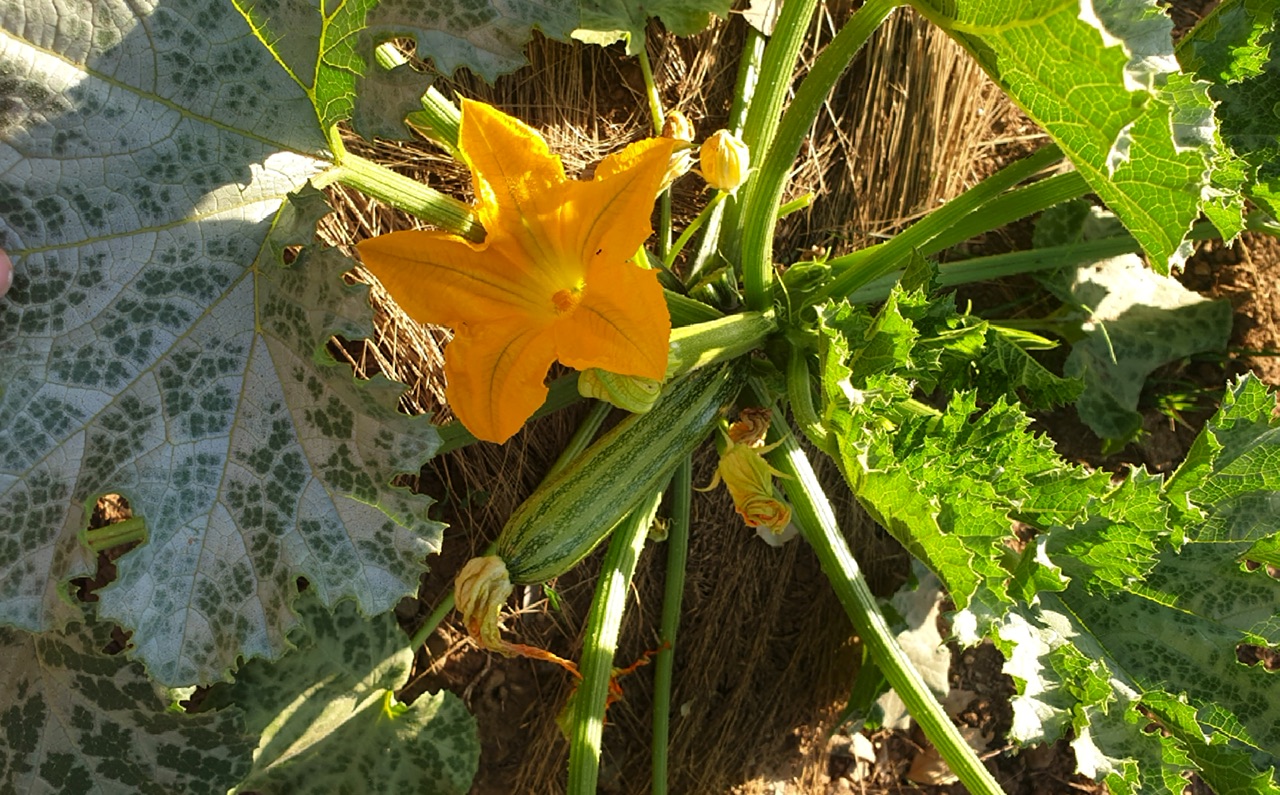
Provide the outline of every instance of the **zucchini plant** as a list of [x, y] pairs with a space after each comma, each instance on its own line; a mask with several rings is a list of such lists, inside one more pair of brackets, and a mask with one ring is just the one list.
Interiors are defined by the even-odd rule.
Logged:
[[[672, 582], [679, 583], [689, 495], [687, 457], [738, 409], [772, 409], [770, 428], [733, 425], [720, 471], [745, 521], [776, 530], [788, 516], [815, 553], [871, 658], [971, 793], [1000, 792], [900, 650], [813, 473], [811, 455], [831, 456], [860, 504], [947, 586], [958, 641], [993, 640], [1017, 686], [1011, 739], [1026, 744], [1070, 738], [1081, 771], [1117, 792], [1181, 792], [1190, 771], [1218, 792], [1280, 792], [1280, 711], [1270, 670], [1241, 662], [1241, 649], [1274, 655], [1280, 642], [1274, 395], [1253, 376], [1228, 383], [1222, 405], [1173, 474], [1096, 472], [1064, 459], [1030, 427], [1030, 412], [1080, 401], [1117, 446], [1132, 440], [1133, 373], [1150, 371], [1153, 345], [1174, 359], [1226, 334], [1222, 309], [1195, 307], [1173, 324], [1108, 303], [1105, 315], [1072, 269], [1122, 254], [1146, 256], [1150, 292], [1191, 307], [1165, 280], [1202, 238], [1277, 231], [1278, 0], [1224, 0], [1174, 46], [1169, 19], [1154, 0], [866, 0], [802, 70], [818, 0], [787, 0], [768, 35], [750, 32], [726, 129], [697, 136], [666, 116], [644, 42], [648, 15], [684, 36], [729, 13], [728, 0], [480, 5], [485, 12], [426, 4], [156, 0], [0, 1], [0, 246], [13, 264], [13, 287], [0, 301], [0, 599], [0, 790], [50, 792], [84, 781], [105, 792], [342, 790], [359, 769], [368, 791], [466, 792], [478, 761], [474, 723], [451, 693], [399, 704], [407, 648], [386, 615], [417, 583], [445, 528], [427, 516], [431, 500], [396, 484], [442, 448], [510, 438], [532, 414], [574, 401], [575, 383], [636, 413], [592, 444], [594, 423], [581, 429], [575, 450], [511, 518], [495, 552], [508, 581], [537, 582], [572, 567], [613, 531], [570, 721], [570, 791], [593, 792], [618, 616], [648, 518], [673, 472]], [[773, 243], [780, 219], [810, 200], [784, 202], [792, 169], [827, 95], [890, 13], [918, 13], [957, 41], [1052, 140], [881, 243], [836, 256], [793, 260]], [[465, 66], [488, 80], [519, 67], [534, 26], [550, 38], [622, 45], [643, 71], [654, 135], [610, 154], [587, 180], [569, 175], [536, 130], [480, 102], [441, 95], [392, 43], [407, 39], [442, 72]], [[314, 237], [332, 184], [347, 185], [419, 218], [433, 230], [362, 241], [358, 256], [411, 316], [454, 328], [445, 367], [457, 423], [441, 427], [397, 411], [398, 384], [357, 380], [326, 351], [331, 336], [373, 336], [367, 293], [342, 279], [356, 261]], [[1033, 270], [1085, 315], [1064, 338], [1082, 353], [1064, 378], [1032, 355], [1054, 341], [961, 311], [946, 287]], [[471, 170], [476, 200], [469, 205], [347, 151], [341, 132], [405, 138], [409, 121]], [[936, 265], [929, 259], [967, 239], [1040, 212], [1040, 249]], [[461, 578], [457, 595], [479, 640], [510, 653], [497, 625], [510, 584]], [[697, 219], [675, 235], [668, 209], [651, 230], [654, 202], [695, 164], [714, 192]], [[94, 576], [100, 550], [120, 550], [115, 580], [90, 603], [72, 598], [71, 580]], [[124, 495], [133, 518], [89, 530], [92, 508], [104, 494]], [[655, 791], [665, 791], [665, 715], [655, 722]], [[114, 624], [129, 634], [124, 656], [101, 654]], [[670, 648], [659, 657], [660, 704], [670, 695]], [[1106, 235], [1085, 229], [1100, 205], [1116, 219]], [[674, 639], [679, 588], [672, 588], [662, 636]], [[583, 373], [544, 383], [554, 360]], [[1112, 320], [1123, 335], [1080, 341]]]

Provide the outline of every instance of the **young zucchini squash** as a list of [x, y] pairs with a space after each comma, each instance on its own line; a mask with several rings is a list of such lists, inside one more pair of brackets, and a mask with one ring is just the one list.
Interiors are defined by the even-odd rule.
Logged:
[[511, 583], [519, 584], [539, 583], [564, 573], [596, 547], [633, 508], [662, 485], [685, 455], [689, 454], [713, 430], [718, 415], [733, 401], [744, 383], [743, 369], [731, 363], [699, 370], [669, 385], [651, 412], [629, 416], [583, 452], [574, 462], [544, 483], [512, 514], [497, 540], [496, 555], [505, 562]]

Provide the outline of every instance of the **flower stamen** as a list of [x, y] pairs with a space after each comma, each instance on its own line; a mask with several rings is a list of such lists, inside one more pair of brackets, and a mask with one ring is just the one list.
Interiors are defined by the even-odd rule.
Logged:
[[563, 315], [576, 309], [581, 301], [583, 290], [582, 286], [577, 286], [573, 288], [567, 288], [559, 290], [552, 295], [552, 302], [557, 314]]

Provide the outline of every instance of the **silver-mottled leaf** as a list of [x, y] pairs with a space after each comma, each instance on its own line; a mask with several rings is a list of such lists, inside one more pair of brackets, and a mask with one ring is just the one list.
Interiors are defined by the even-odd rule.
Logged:
[[222, 794], [248, 771], [253, 744], [243, 729], [243, 715], [236, 707], [193, 717], [170, 709], [165, 693], [149, 681], [141, 665], [129, 662], [123, 655], [109, 656], [100, 652], [110, 642], [110, 626], [71, 623], [64, 632], [39, 635], [0, 627], [0, 792], [58, 795], [167, 795], [178, 792]]
[[1182, 287], [1177, 280], [1148, 271], [1137, 256], [1125, 255], [1078, 269], [1070, 288], [1071, 300], [1090, 314], [1086, 338], [1073, 346], [1064, 367], [1065, 376], [1082, 378], [1085, 386], [1076, 406], [1082, 420], [1102, 439], [1127, 441], [1141, 429], [1142, 418], [1136, 407], [1147, 377], [1161, 365], [1196, 353], [1224, 350], [1231, 330], [1232, 310], [1228, 302], [1208, 300]]
[[280, 258], [284, 246], [311, 243], [315, 220], [328, 209], [314, 190], [286, 206], [284, 198], [325, 166], [322, 137], [307, 93], [280, 68], [233, 6], [199, 1], [58, 3], [50, 1], [0, 4], [0, 72], [10, 87], [0, 125], [0, 243], [16, 260], [16, 284], [0, 306], [0, 412], [0, 622], [38, 632], [60, 626], [61, 584], [92, 569], [77, 538], [98, 495], [121, 492], [145, 521], [149, 540], [119, 563], [119, 581], [102, 594], [101, 611], [134, 631], [135, 652], [159, 681], [172, 685], [219, 680], [238, 658], [282, 654], [298, 576], [306, 576], [327, 601], [354, 596], [369, 613], [386, 610], [416, 586], [423, 558], [438, 542], [439, 526], [425, 519], [426, 501], [389, 486], [396, 472], [416, 470], [435, 448], [434, 431], [395, 412], [398, 389], [382, 381], [360, 386], [324, 352], [330, 335], [368, 336], [372, 317], [364, 293], [339, 278], [351, 264], [335, 252], [308, 252], [287, 267]]
[[249, 730], [261, 736], [251, 772], [237, 789], [265, 794], [307, 791], [334, 793], [467, 793], [478, 763], [479, 747], [475, 721], [453, 693], [425, 694], [409, 706], [394, 703], [391, 691], [403, 685], [413, 662], [413, 651], [392, 615], [363, 618], [352, 602], [344, 601], [330, 612], [307, 591], [297, 602], [303, 623], [290, 634], [298, 648], [275, 663], [251, 662], [237, 672], [235, 684], [214, 686], [203, 708], [229, 704], [243, 705]]

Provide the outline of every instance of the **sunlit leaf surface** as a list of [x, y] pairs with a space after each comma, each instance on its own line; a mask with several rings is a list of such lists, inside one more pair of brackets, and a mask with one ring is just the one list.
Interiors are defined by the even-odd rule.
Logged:
[[1176, 474], [1169, 479], [1135, 470], [1116, 485], [1105, 470], [1090, 474], [1058, 457], [1048, 439], [1029, 433], [1029, 417], [1000, 398], [984, 405], [972, 393], [952, 395], [937, 415], [912, 401], [929, 348], [909, 310], [910, 298], [896, 294], [875, 317], [844, 306], [829, 311], [823, 321], [821, 347], [825, 411], [846, 477], [873, 516], [941, 577], [960, 609], [953, 620], [957, 635], [970, 643], [990, 636], [1009, 659], [1005, 668], [1018, 686], [1010, 737], [1021, 742], [1052, 741], [1070, 732], [1080, 771], [1123, 793], [1182, 793], [1186, 771], [1195, 771], [1217, 792], [1276, 793], [1280, 721], [1273, 671], [1240, 660], [1280, 647], [1280, 583], [1261, 563], [1274, 559], [1277, 546], [1280, 420], [1275, 415], [1275, 397], [1253, 378], [1236, 383]]
[[1184, 238], [1201, 211], [1215, 159], [1215, 126], [1207, 85], [1181, 73], [1173, 52], [1170, 20], [1154, 0], [1103, 2], [1072, 0], [914, 0], [912, 4], [971, 52], [985, 70], [1060, 145], [1089, 184], [1125, 224], [1149, 256], [1154, 268], [1163, 273], [1182, 263], [1192, 250]]
[[134, 652], [158, 681], [173, 685], [220, 680], [238, 657], [276, 656], [285, 649], [297, 576], [305, 576], [328, 603], [349, 595], [374, 614], [415, 590], [425, 556], [437, 546], [439, 527], [424, 517], [429, 501], [390, 486], [395, 473], [416, 470], [435, 447], [433, 431], [395, 412], [398, 389], [383, 382], [361, 386], [324, 351], [333, 332], [357, 338], [371, 333], [366, 295], [340, 280], [350, 262], [335, 253], [309, 249], [288, 266], [281, 259], [284, 246], [309, 244], [325, 202], [314, 190], [284, 201], [325, 165], [316, 114], [306, 92], [283, 71], [234, 7], [221, 3], [169, 0], [157, 4], [8, 2], [0, 13], [0, 71], [7, 81], [0, 135], [0, 244], [16, 259], [16, 285], [0, 305], [0, 413], [0, 622], [38, 632], [58, 627], [62, 583], [94, 566], [77, 537], [97, 496], [121, 492], [146, 524], [148, 541], [120, 560], [118, 581], [102, 593], [100, 612], [133, 631]]

